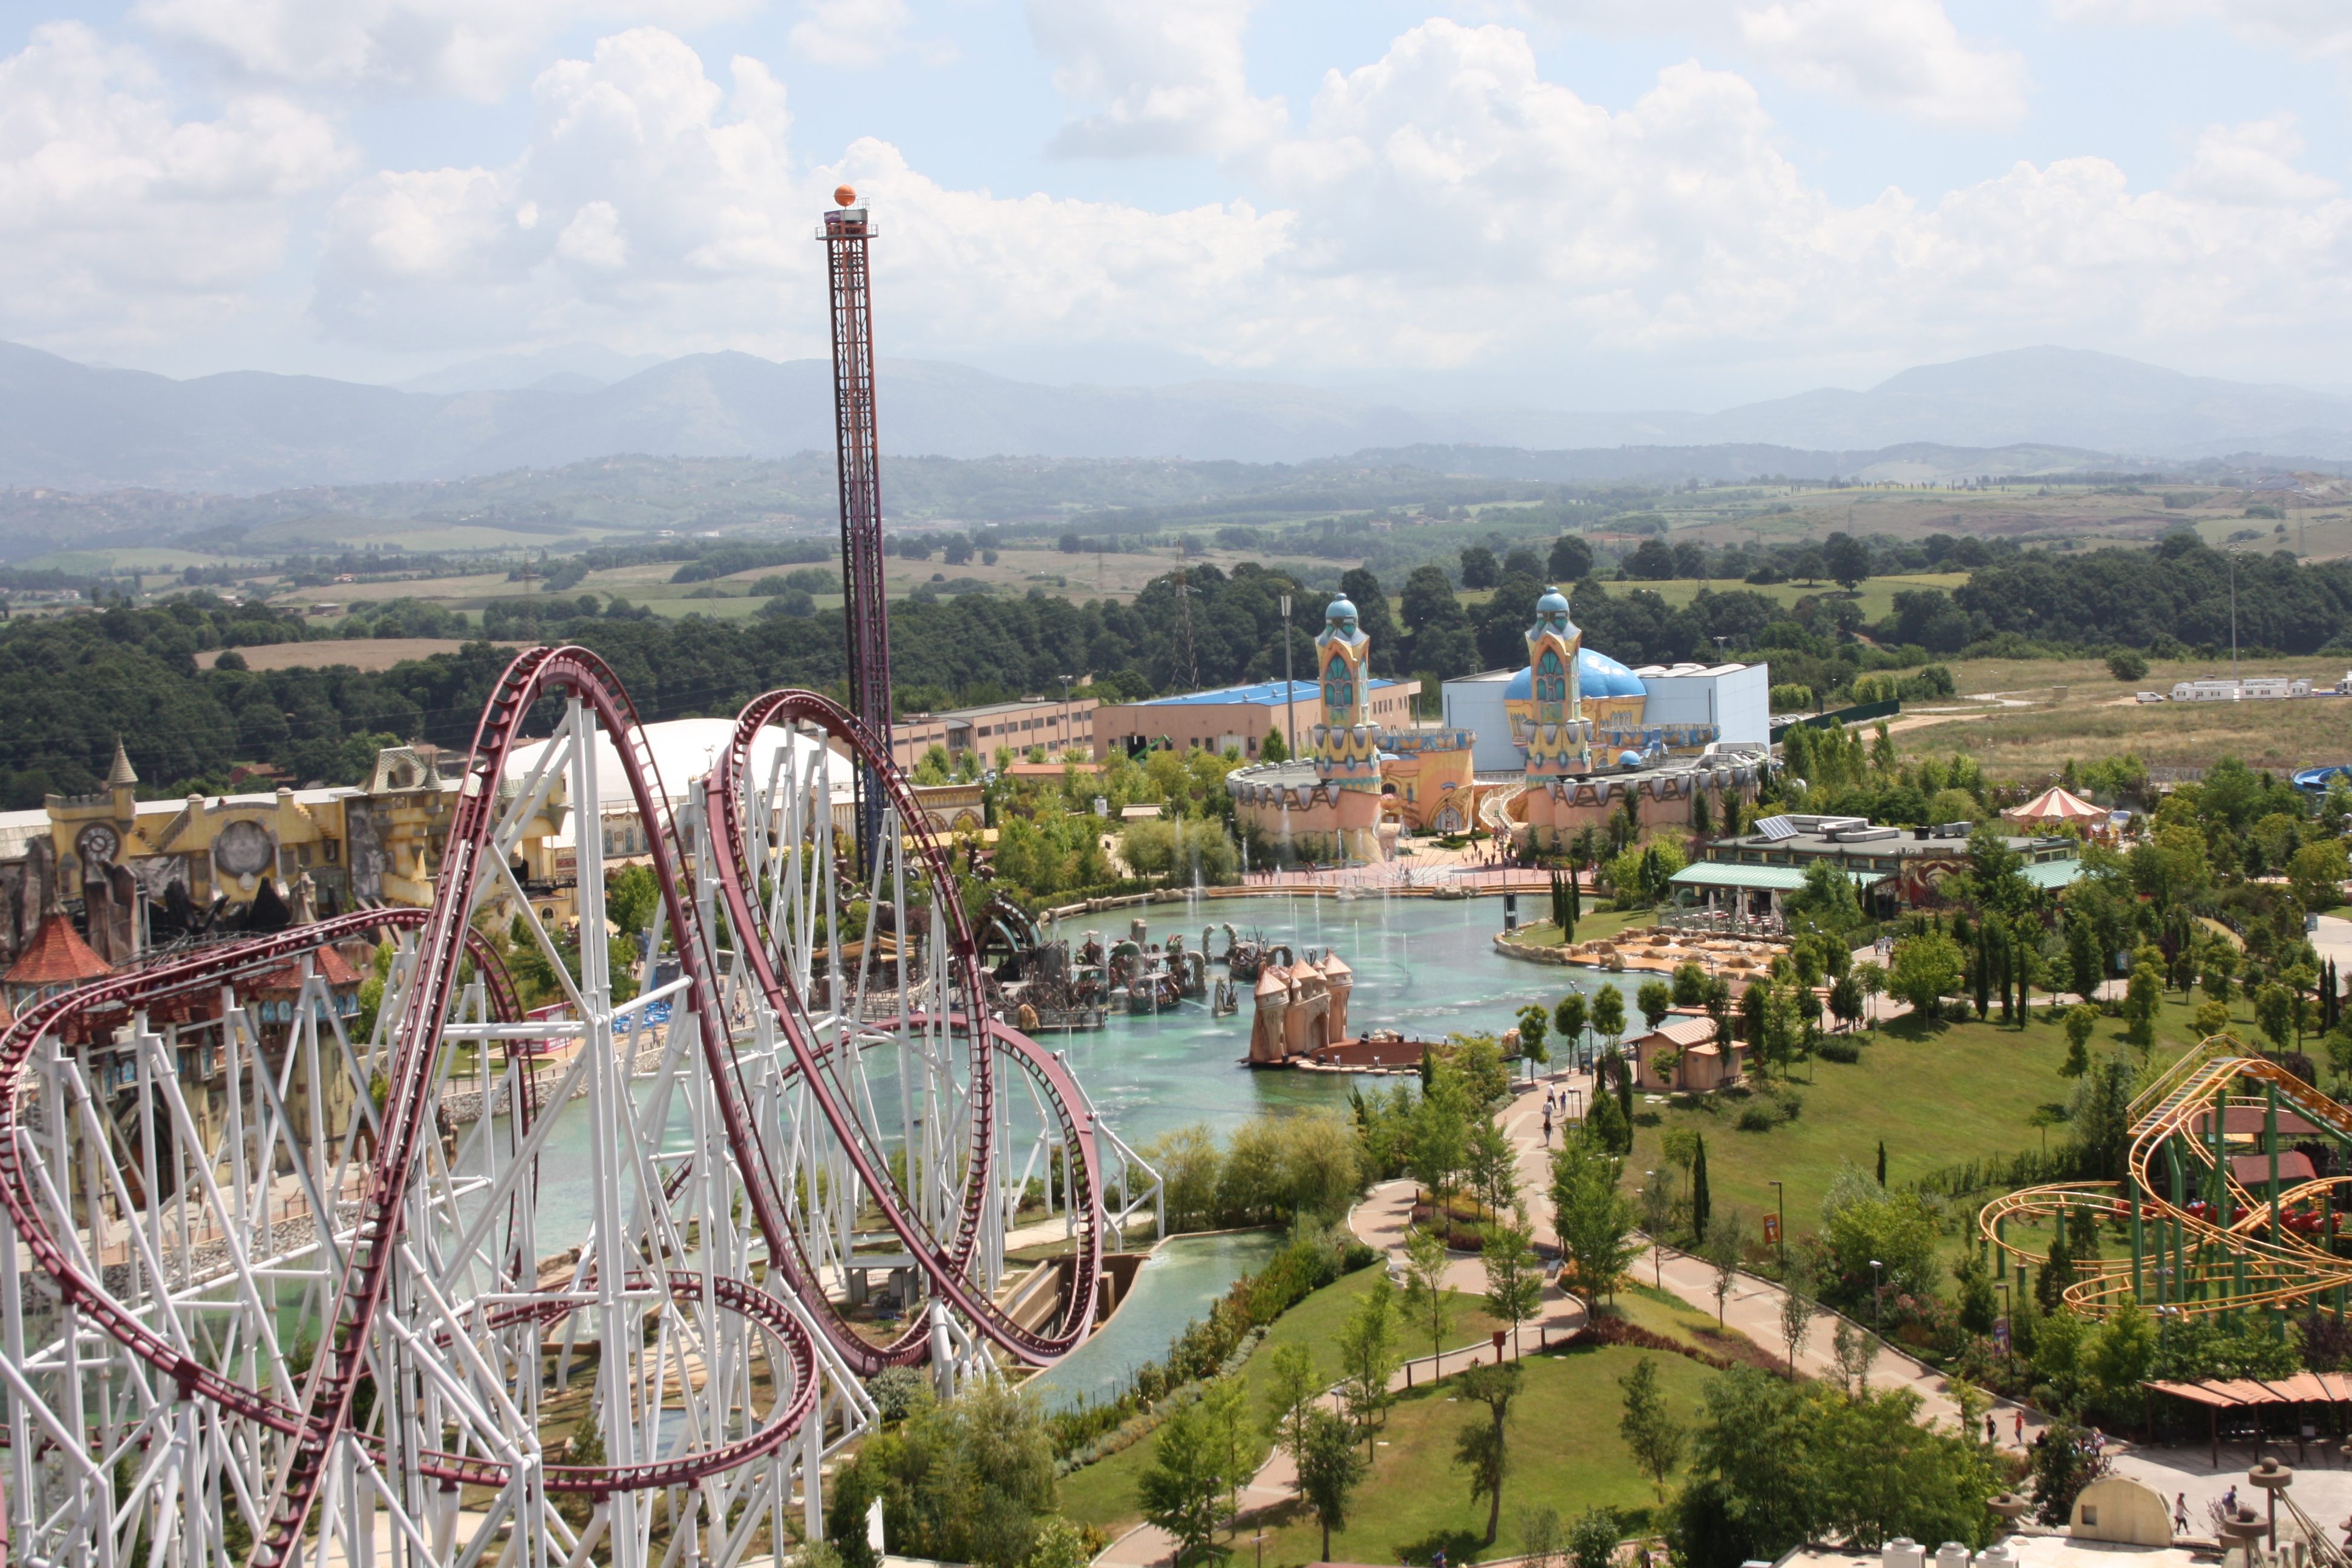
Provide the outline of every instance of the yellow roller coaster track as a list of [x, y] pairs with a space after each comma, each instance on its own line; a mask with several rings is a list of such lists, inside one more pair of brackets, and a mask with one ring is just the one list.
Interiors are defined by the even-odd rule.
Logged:
[[[2021, 1189], [1989, 1203], [1979, 1213], [1979, 1232], [2005, 1264], [2043, 1265], [2043, 1256], [2007, 1239], [2009, 1222], [2042, 1223], [2084, 1214], [2126, 1221], [2131, 1237], [2129, 1256], [2075, 1260], [2076, 1279], [2063, 1294], [2073, 1309], [2097, 1317], [2131, 1297], [2143, 1305], [2192, 1315], [2304, 1305], [2352, 1286], [2352, 1261], [2328, 1250], [2336, 1223], [2328, 1209], [2331, 1190], [2352, 1176], [2263, 1180], [2256, 1192], [2230, 1165], [2229, 1110], [2257, 1110], [2265, 1117], [2261, 1153], [2279, 1152], [2273, 1114], [2294, 1113], [2341, 1147], [2352, 1149], [2352, 1111], [2224, 1034], [2187, 1052], [2131, 1101], [2129, 1180], [2054, 1184]], [[2316, 1207], [2325, 1235], [2309, 1237], [2286, 1222]], [[2259, 1086], [2258, 1095], [2233, 1092], [2242, 1085]]]

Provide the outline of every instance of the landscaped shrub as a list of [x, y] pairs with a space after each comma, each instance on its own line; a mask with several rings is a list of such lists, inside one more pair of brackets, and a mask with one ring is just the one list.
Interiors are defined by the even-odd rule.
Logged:
[[1815, 1054], [1823, 1059], [1832, 1062], [1850, 1065], [1859, 1062], [1863, 1051], [1860, 1043], [1849, 1037], [1823, 1037], [1815, 1047]]

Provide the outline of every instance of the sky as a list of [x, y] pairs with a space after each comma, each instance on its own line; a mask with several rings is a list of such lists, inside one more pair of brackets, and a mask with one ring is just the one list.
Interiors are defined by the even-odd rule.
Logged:
[[847, 182], [872, 209], [877, 344], [885, 356], [951, 360], [1026, 380], [1136, 384], [1213, 377], [1301, 382], [1423, 407], [1717, 408], [1824, 385], [1864, 387], [1906, 366], [2042, 342], [2103, 351], [2206, 375], [2343, 387], [2352, 335], [2352, 8], [2336, 0], [5, 0], [0, 6], [0, 337], [76, 359], [190, 376], [246, 368], [388, 383], [482, 355], [587, 342], [633, 355], [738, 350], [782, 360], [826, 353], [820, 216]]

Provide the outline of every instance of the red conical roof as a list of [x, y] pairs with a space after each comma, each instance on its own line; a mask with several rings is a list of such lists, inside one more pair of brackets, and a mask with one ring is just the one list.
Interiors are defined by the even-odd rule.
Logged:
[[5, 977], [6, 984], [31, 986], [73, 984], [107, 976], [114, 972], [74, 930], [69, 919], [61, 913], [50, 913], [44, 920], [32, 942]]

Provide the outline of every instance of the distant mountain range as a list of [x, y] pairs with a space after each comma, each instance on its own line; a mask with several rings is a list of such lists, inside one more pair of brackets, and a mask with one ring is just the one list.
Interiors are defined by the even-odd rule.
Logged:
[[[2111, 355], [2042, 346], [1910, 369], [1864, 392], [1828, 388], [1718, 412], [1560, 413], [1509, 407], [1419, 412], [1297, 385], [1210, 381], [1152, 388], [1040, 385], [940, 362], [883, 361], [879, 425], [886, 451], [902, 456], [1183, 458], [1293, 463], [1354, 455], [1527, 479], [1852, 474], [1893, 463], [1906, 479], [2137, 467], [2243, 453], [2352, 459], [2352, 395], [2195, 377]], [[24, 346], [0, 343], [0, 484], [90, 490], [141, 487], [218, 493], [455, 477], [565, 464], [614, 454], [777, 457], [831, 447], [834, 422], [829, 365], [720, 352], [648, 363], [589, 345], [478, 361], [390, 387], [246, 371], [179, 381], [147, 373], [86, 366]]]

